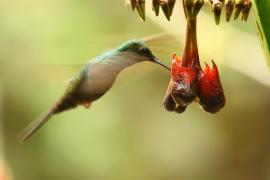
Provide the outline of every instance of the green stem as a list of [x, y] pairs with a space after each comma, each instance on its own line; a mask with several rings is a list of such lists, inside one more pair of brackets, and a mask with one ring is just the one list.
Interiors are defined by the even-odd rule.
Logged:
[[192, 26], [194, 29], [193, 35], [192, 38], [192, 54], [194, 59], [193, 62], [194, 64], [193, 65], [199, 68], [200, 69], [201, 69], [200, 65], [199, 56], [198, 48], [197, 37], [197, 20], [195, 17], [194, 20], [191, 21]]
[[182, 57], [182, 66], [185, 67], [195, 67], [195, 66], [200, 68], [199, 58], [197, 41], [196, 24], [197, 24], [196, 17], [189, 17], [187, 18], [186, 31], [186, 35], [185, 46], [184, 51]]

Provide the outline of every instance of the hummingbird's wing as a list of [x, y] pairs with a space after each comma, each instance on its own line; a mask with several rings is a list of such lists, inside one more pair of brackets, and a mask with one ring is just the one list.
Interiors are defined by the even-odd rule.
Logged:
[[142, 38], [142, 39], [149, 47], [154, 54], [161, 59], [166, 62], [166, 61], [170, 63], [171, 59], [171, 55], [175, 52], [178, 52], [183, 49], [183, 44], [184, 36], [183, 38], [180, 34], [166, 33], [160, 33], [162, 34], [157, 34], [150, 36]]
[[[178, 52], [183, 49], [183, 38], [182, 36], [178, 34], [165, 33], [161, 33], [141, 38], [139, 39], [141, 39], [145, 42], [156, 57], [157, 57], [168, 64], [172, 63], [171, 62], [171, 56], [173, 52]], [[86, 62], [85, 61], [80, 63], [66, 64], [42, 65], [44, 66], [40, 67], [40, 72], [43, 74], [48, 74], [48, 76], [43, 76], [46, 77], [44, 78], [49, 77], [48, 81], [57, 81], [57, 82], [61, 81], [64, 79], [68, 80], [64, 82], [68, 82], [70, 81], [70, 77], [74, 75]], [[140, 76], [146, 73], [147, 73], [155, 68], [155, 66], [149, 66], [148, 63], [138, 65], [143, 68], [143, 72], [140, 68], [129, 68], [125, 73], [123, 77], [122, 74], [118, 80], [117, 79], [117, 84], [128, 79], [133, 78], [134, 74], [138, 74], [138, 76]], [[49, 78], [51, 74], [55, 74], [54, 78]]]

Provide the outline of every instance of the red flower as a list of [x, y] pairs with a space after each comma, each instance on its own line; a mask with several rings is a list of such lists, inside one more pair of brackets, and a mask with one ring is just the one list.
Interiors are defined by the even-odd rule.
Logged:
[[165, 108], [169, 111], [174, 111], [180, 113], [184, 112], [188, 104], [192, 102], [197, 98], [200, 104], [206, 112], [214, 113], [218, 112], [224, 106], [226, 101], [223, 90], [220, 80], [218, 70], [216, 65], [212, 60], [213, 66], [212, 70], [207, 63], [204, 70], [201, 70], [200, 66], [196, 65], [190, 65], [190, 67], [183, 67], [180, 60], [175, 53], [173, 56], [171, 74], [171, 79], [164, 100], [164, 104]]
[[170, 81], [169, 86], [167, 92], [164, 99], [164, 105], [166, 109], [166, 110], [170, 111], [174, 111], [178, 113], [181, 113], [185, 111], [186, 107], [187, 106], [183, 106], [175, 103], [174, 99], [173, 99], [171, 94], [172, 86], [171, 87], [172, 83]]
[[180, 60], [177, 56], [176, 54], [173, 54], [172, 68], [171, 73], [172, 78], [170, 84], [171, 82], [172, 89], [171, 93], [172, 97], [176, 103], [185, 106], [189, 104], [196, 98], [197, 92], [197, 80], [196, 75], [197, 77], [196, 69], [192, 67], [183, 67]]
[[213, 62], [212, 60], [213, 66], [212, 70], [207, 63], [204, 71], [200, 71], [198, 79], [198, 96], [200, 100], [199, 102], [206, 111], [211, 113], [215, 113], [219, 111], [222, 107], [224, 107], [226, 99], [224, 95], [224, 93], [220, 80], [219, 76], [218, 69], [214, 61]]
[[197, 98], [200, 104], [207, 112], [214, 113], [218, 112], [225, 104], [225, 98], [222, 86], [220, 81], [217, 66], [213, 61], [213, 66], [212, 70], [207, 64], [205, 70], [203, 71], [200, 65], [196, 33], [196, 18], [187, 17], [187, 30], [185, 47], [182, 56], [181, 61], [176, 54], [173, 54], [172, 59], [171, 78], [167, 92], [165, 96], [164, 103], [165, 108], [170, 111], [174, 111], [180, 113], [185, 111], [187, 105], [188, 105]]

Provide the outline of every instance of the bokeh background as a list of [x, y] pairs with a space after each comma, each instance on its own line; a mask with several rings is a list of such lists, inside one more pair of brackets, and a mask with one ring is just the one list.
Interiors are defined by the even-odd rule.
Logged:
[[218, 64], [221, 78], [227, 99], [227, 104], [220, 112], [214, 115], [205, 112], [195, 103], [189, 106], [184, 114], [169, 113], [163, 107], [162, 102], [171, 74], [156, 65], [147, 62], [133, 66], [123, 72], [110, 92], [93, 104], [89, 111], [82, 107], [57, 115], [28, 142], [22, 145], [18, 143], [16, 136], [20, 130], [53, 104], [61, 94], [65, 86], [65, 80], [69, 79], [79, 68], [84, 63], [91, 58], [132, 38], [138, 38], [158, 33], [169, 32], [178, 32], [179, 35], [172, 39], [164, 40], [152, 47], [153, 51], [169, 65], [173, 50], [181, 56], [184, 30], [184, 19], [181, 4], [177, 2], [171, 22], [167, 22], [164, 16], [155, 17], [148, 3], [147, 6], [147, 22], [141, 22], [136, 12], [131, 12], [130, 6], [125, 7], [123, 0], [112, 1], [104, 0], [48, 0], [44, 1], [24, 0], [0, 1], [0, 180], [72, 180], [76, 179], [85, 180], [228, 180], [270, 180], [270, 113], [270, 78], [259, 42], [252, 12], [248, 22], [234, 21], [227, 24], [223, 13], [221, 24], [216, 26], [210, 8], [205, 6], [199, 16], [198, 25], [198, 40], [202, 61], [210, 62], [212, 58]]

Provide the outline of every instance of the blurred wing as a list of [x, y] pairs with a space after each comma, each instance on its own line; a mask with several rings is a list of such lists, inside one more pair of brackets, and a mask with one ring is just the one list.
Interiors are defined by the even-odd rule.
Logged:
[[[181, 56], [181, 51], [183, 47], [183, 39], [180, 35], [176, 34], [164, 33], [160, 33], [162, 34], [158, 34], [141, 38], [149, 47], [155, 56], [157, 57], [166, 64], [170, 67], [171, 59], [171, 54], [174, 52], [178, 52]], [[42, 73], [44, 78], [48, 77], [47, 81], [60, 81], [65, 80], [69, 81], [69, 79], [75, 75], [83, 66], [86, 63], [84, 62], [76, 64], [67, 64], [49, 65], [45, 65], [42, 67], [40, 67], [40, 73]], [[148, 62], [143, 63], [139, 63], [124, 70], [124, 72], [120, 74], [116, 81], [116, 85], [117, 84], [128, 79], [133, 79], [141, 76], [152, 71], [158, 71], [154, 73], [162, 72], [163, 68], [159, 67], [159, 65]], [[55, 78], [50, 78], [53, 76]]]
[[154, 54], [155, 55], [165, 62], [167, 63], [171, 63], [171, 57], [172, 53], [177, 52], [181, 57], [181, 53], [183, 48], [184, 37], [179, 34], [167, 33], [160, 33], [162, 34], [158, 34], [150, 36], [141, 39], [150, 47], [150, 48]]

